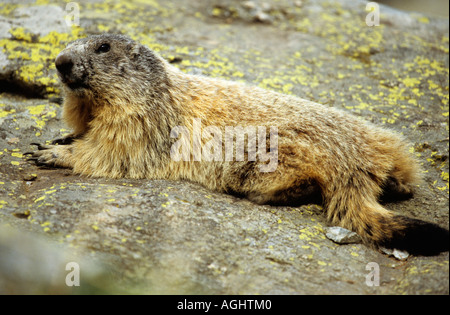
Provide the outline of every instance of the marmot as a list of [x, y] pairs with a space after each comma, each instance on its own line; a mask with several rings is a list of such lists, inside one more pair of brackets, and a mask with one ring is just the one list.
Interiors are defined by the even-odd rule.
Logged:
[[[39, 145], [32, 158], [38, 165], [72, 168], [75, 173], [94, 177], [187, 180], [199, 183], [213, 190], [240, 195], [260, 204], [295, 205], [321, 198], [328, 222], [357, 232], [367, 244], [405, 250], [413, 254], [432, 255], [449, 249], [449, 231], [434, 224], [398, 215], [385, 209], [378, 201], [387, 191], [404, 196], [412, 194], [412, 187], [420, 179], [418, 166], [402, 137], [390, 131], [377, 127], [343, 111], [299, 98], [240, 83], [183, 73], [150, 49], [123, 35], [103, 34], [77, 40], [71, 43], [56, 57], [55, 64], [64, 87], [63, 117], [74, 133], [49, 145]], [[244, 158], [231, 160], [224, 157], [229, 153], [237, 154], [238, 146], [222, 150], [227, 141], [222, 137], [229, 126], [242, 128], [247, 134], [244, 141]], [[256, 142], [276, 158], [275, 169], [263, 170], [268, 160], [262, 158], [264, 152], [252, 150], [249, 144]], [[190, 147], [181, 160], [178, 150], [182, 145]], [[214, 159], [204, 159], [212, 147], [216, 150]], [[263, 128], [275, 130], [272, 134], [260, 133]], [[213, 126], [208, 133], [198, 127]], [[244, 135], [233, 134], [231, 141]]]

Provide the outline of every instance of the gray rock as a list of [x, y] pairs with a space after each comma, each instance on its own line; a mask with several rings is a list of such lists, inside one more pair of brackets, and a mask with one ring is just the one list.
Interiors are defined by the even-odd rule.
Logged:
[[271, 23], [272, 21], [272, 19], [269, 14], [266, 13], [261, 11], [254, 14], [254, 20], [263, 23]]
[[12, 16], [8, 20], [13, 28], [22, 27], [28, 33], [38, 37], [43, 37], [51, 32], [64, 33], [69, 33], [69, 28], [66, 23], [65, 18], [66, 12], [61, 7], [54, 5], [44, 5], [42, 6], [38, 6], [20, 7], [13, 11]]
[[98, 262], [98, 258], [88, 256], [68, 248], [64, 245], [58, 244], [33, 234], [20, 232], [10, 227], [0, 226], [0, 294], [4, 295], [19, 294], [100, 294], [128, 293], [114, 285], [114, 281], [107, 272], [107, 269]]
[[10, 41], [2, 44], [4, 49], [0, 51], [0, 81], [12, 90], [18, 90], [25, 95], [32, 96], [47, 96], [58, 91], [55, 70], [51, 69], [55, 56], [55, 50], [58, 46], [62, 49], [67, 43], [67, 39], [71, 38], [71, 28], [66, 24], [65, 17], [66, 13], [61, 7], [53, 5], [32, 6], [19, 6], [7, 16], [0, 16], [0, 39], [5, 39]]
[[326, 237], [334, 242], [338, 244], [356, 244], [361, 242], [361, 239], [359, 235], [354, 232], [351, 231], [344, 228], [335, 226], [336, 227], [329, 227], [325, 228]]
[[411, 255], [406, 251], [404, 251], [396, 249], [390, 249], [382, 247], [381, 250], [384, 253], [389, 256], [392, 256], [399, 260], [405, 260]]
[[11, 33], [10, 35], [9, 31], [11, 28], [11, 23], [7, 22], [5, 18], [1, 16], [0, 17], [0, 39], [3, 38], [11, 38]]

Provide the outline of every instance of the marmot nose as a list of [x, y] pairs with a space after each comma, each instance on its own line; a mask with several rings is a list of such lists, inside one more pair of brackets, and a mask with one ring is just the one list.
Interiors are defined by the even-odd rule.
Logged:
[[56, 57], [55, 64], [55, 65], [58, 71], [62, 74], [69, 74], [74, 64], [70, 57], [66, 54], [60, 54]]

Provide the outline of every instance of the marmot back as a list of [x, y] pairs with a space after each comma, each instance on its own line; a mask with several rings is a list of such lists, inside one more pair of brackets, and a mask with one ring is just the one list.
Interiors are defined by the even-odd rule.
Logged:
[[61, 145], [39, 146], [32, 159], [39, 165], [73, 168], [74, 173], [98, 177], [191, 180], [214, 190], [243, 196], [259, 204], [292, 205], [321, 200], [328, 222], [356, 231], [368, 244], [406, 250], [413, 254], [433, 255], [449, 249], [449, 231], [434, 224], [398, 215], [386, 209], [377, 201], [388, 193], [410, 197], [414, 185], [420, 178], [417, 163], [408, 151], [408, 147], [401, 136], [363, 121], [345, 112], [302, 99], [238, 83], [183, 73], [146, 47], [124, 36], [105, 34], [81, 39], [71, 43], [56, 58], [55, 64], [64, 87], [65, 99], [63, 116], [66, 122], [75, 131], [68, 137], [54, 142]]

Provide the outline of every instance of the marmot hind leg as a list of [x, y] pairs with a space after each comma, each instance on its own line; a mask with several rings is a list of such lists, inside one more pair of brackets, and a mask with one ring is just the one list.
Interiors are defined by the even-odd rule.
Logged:
[[[381, 157], [378, 162], [377, 170], [384, 169], [384, 176], [380, 185], [382, 192], [378, 199], [381, 201], [396, 201], [408, 199], [412, 197], [414, 188], [421, 180], [421, 169], [416, 160], [409, 151], [408, 145], [399, 137], [391, 134], [379, 135], [380, 137], [384, 137], [381, 142], [376, 143], [378, 154]], [[389, 163], [382, 162], [383, 160]]]
[[402, 182], [397, 178], [392, 176], [389, 176], [382, 186], [383, 190], [378, 200], [383, 203], [386, 202], [400, 201], [409, 199], [413, 197], [413, 188], [411, 184]]
[[253, 191], [248, 193], [247, 198], [252, 201], [258, 204], [266, 204], [278, 206], [298, 206], [306, 204], [322, 204], [323, 200], [320, 187], [316, 181], [312, 179], [308, 180], [299, 180], [292, 184], [288, 184], [284, 187], [278, 187], [278, 189], [264, 192], [260, 191]]

